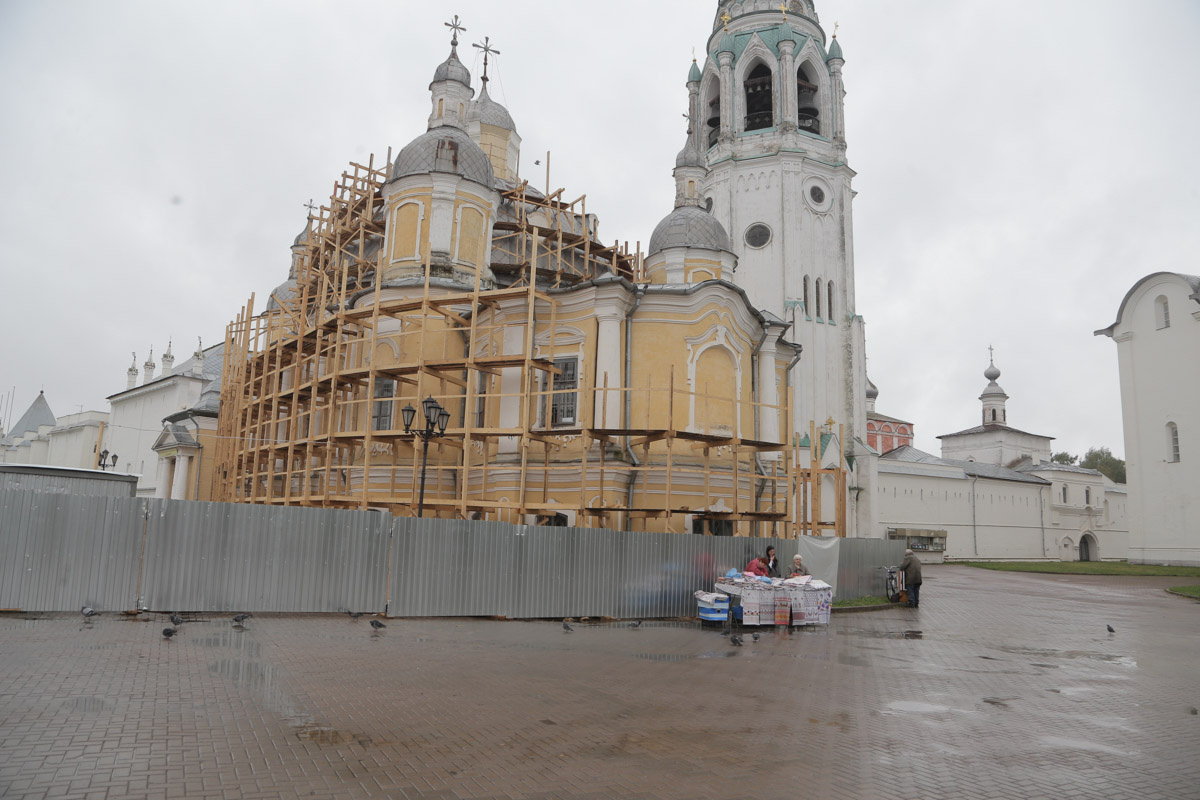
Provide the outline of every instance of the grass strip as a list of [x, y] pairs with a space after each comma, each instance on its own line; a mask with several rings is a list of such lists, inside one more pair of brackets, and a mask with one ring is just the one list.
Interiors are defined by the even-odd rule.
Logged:
[[1130, 576], [1172, 576], [1200, 578], [1200, 567], [1155, 565], [1151, 564], [1130, 564], [1124, 561], [1102, 562], [992, 562], [967, 561], [954, 563], [979, 568], [1002, 571], [1057, 574], [1105, 575]]
[[837, 600], [833, 602], [833, 608], [860, 607], [864, 606], [887, 605], [889, 601], [885, 597], [871, 596], [866, 596], [861, 598], [842, 600]]

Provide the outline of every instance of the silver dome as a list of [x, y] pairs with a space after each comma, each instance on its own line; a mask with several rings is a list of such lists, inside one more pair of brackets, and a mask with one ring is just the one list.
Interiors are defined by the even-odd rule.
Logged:
[[491, 189], [495, 180], [491, 162], [479, 146], [462, 130], [449, 126], [441, 126], [428, 131], [415, 139], [401, 150], [393, 165], [389, 180], [395, 180], [409, 175], [445, 172], [457, 174]]
[[868, 377], [867, 379], [867, 387], [865, 393], [866, 398], [869, 400], [873, 400], [878, 398], [879, 393], [878, 389]]
[[676, 161], [676, 167], [693, 167], [706, 168], [704, 156], [694, 147], [690, 138], [684, 148], [678, 153]]
[[656, 226], [650, 238], [648, 250], [648, 256], [665, 249], [675, 247], [693, 247], [732, 252], [728, 235], [721, 224], [710, 214], [704, 210], [694, 206], [682, 206], [675, 209]]
[[501, 104], [495, 101], [488, 95], [486, 82], [478, 99], [471, 104], [471, 114], [477, 117], [480, 123], [516, 132], [515, 124], [506, 108]]
[[279, 285], [274, 289], [269, 297], [266, 308], [268, 312], [279, 310], [282, 302], [291, 300], [298, 295], [296, 279], [289, 279]]
[[456, 49], [452, 49], [450, 56], [436, 68], [432, 82], [455, 80], [470, 87], [471, 79], [470, 73], [457, 56]]

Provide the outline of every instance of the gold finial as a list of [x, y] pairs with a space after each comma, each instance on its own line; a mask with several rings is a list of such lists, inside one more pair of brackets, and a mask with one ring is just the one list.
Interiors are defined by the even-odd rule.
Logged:
[[458, 43], [458, 33], [462, 32], [466, 32], [467, 29], [461, 25], [458, 15], [456, 13], [451, 22], [444, 23], [444, 25], [452, 30], [452, 47], [456, 47]]
[[837, 37], [837, 31], [839, 26], [839, 22], [835, 21], [833, 34], [832, 38], [836, 39]]
[[723, 21], [725, 33], [728, 33], [728, 23], [733, 18], [728, 14], [728, 10], [722, 14], [720, 18]]
[[825, 425], [830, 427], [831, 429], [834, 424], [835, 424], [835, 419], [831, 416], [826, 420]]
[[696, 58], [695, 47], [693, 46], [692, 48], [693, 62], [696, 62]]
[[777, 8], [782, 12], [784, 23], [787, 19], [787, 6], [785, 3], [781, 3]]

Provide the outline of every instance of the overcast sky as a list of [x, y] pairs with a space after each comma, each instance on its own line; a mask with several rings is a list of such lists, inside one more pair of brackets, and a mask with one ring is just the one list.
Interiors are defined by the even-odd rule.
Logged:
[[[429, 77], [449, 50], [445, 21], [458, 12], [468, 29], [459, 52], [477, 81], [481, 70], [471, 43], [490, 35], [498, 50], [490, 93], [508, 107], [523, 138], [524, 165], [551, 150], [551, 183], [599, 214], [601, 238], [643, 241], [673, 205], [672, 158], [683, 143], [687, 72], [694, 46], [702, 59], [716, 0], [376, 2], [0, 2], [0, 389], [15, 389], [14, 422], [43, 387], [56, 415], [108, 407], [105, 397], [124, 388], [131, 351], [157, 361], [171, 338], [178, 364], [194, 351], [197, 337], [214, 344], [252, 291], [259, 307], [287, 273], [291, 240], [304, 226], [308, 198], [326, 198], [346, 162], [394, 152], [426, 129]], [[826, 30], [837, 20], [845, 58], [848, 161], [857, 172], [854, 220], [858, 312], [866, 318], [870, 376], [880, 389], [878, 411], [915, 422], [918, 448], [938, 453], [937, 435], [977, 425], [989, 345], [994, 345], [1012, 426], [1057, 438], [1054, 448], [1079, 453], [1096, 444], [1123, 454], [1115, 344], [1092, 332], [1113, 322], [1121, 298], [1139, 277], [1162, 270], [1197, 273], [1200, 248], [1200, 103], [1200, 2], [1174, 0], [983, 3], [958, 0], [817, 0]]]

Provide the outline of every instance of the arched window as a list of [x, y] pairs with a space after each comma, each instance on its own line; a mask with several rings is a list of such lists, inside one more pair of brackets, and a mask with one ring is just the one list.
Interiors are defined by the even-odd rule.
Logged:
[[803, 279], [803, 304], [806, 316], [810, 318], [812, 315], [810, 303], [810, 281], [809, 276], [805, 275]]
[[993, 422], [997, 421], [997, 410], [993, 408], [991, 411], [991, 421]]
[[750, 131], [773, 127], [772, 73], [768, 65], [759, 63], [750, 73], [744, 83], [746, 105], [745, 130]]
[[1065, 505], [1068, 501], [1068, 487], [1065, 483], [1062, 487], [1062, 501]]
[[1166, 297], [1161, 295], [1154, 300], [1156, 327], [1158, 329], [1162, 329], [1170, 327], [1170, 321], [1168, 301]]
[[832, 322], [834, 318], [834, 282], [831, 280], [827, 282], [827, 318]]
[[812, 66], [800, 65], [796, 71], [798, 110], [797, 124], [800, 129], [816, 134], [820, 133], [818, 101], [817, 97], [818, 87], [811, 77], [809, 71]]
[[720, 93], [720, 82], [715, 80], [711, 82], [707, 102], [701, 111], [705, 112], [705, 121], [707, 133], [707, 146], [711, 148], [717, 143], [720, 134], [721, 118]]
[[1166, 426], [1168, 447], [1167, 452], [1168, 457], [1166, 461], [1174, 463], [1180, 461], [1180, 449], [1178, 429], [1176, 423], [1172, 422], [1168, 422]]
[[1091, 506], [1091, 496], [1090, 487], [1085, 487], [1085, 505]]
[[815, 301], [816, 305], [815, 312], [815, 317], [820, 318], [822, 317], [821, 308], [821, 304], [822, 284], [821, 279], [818, 278], [815, 283]]

